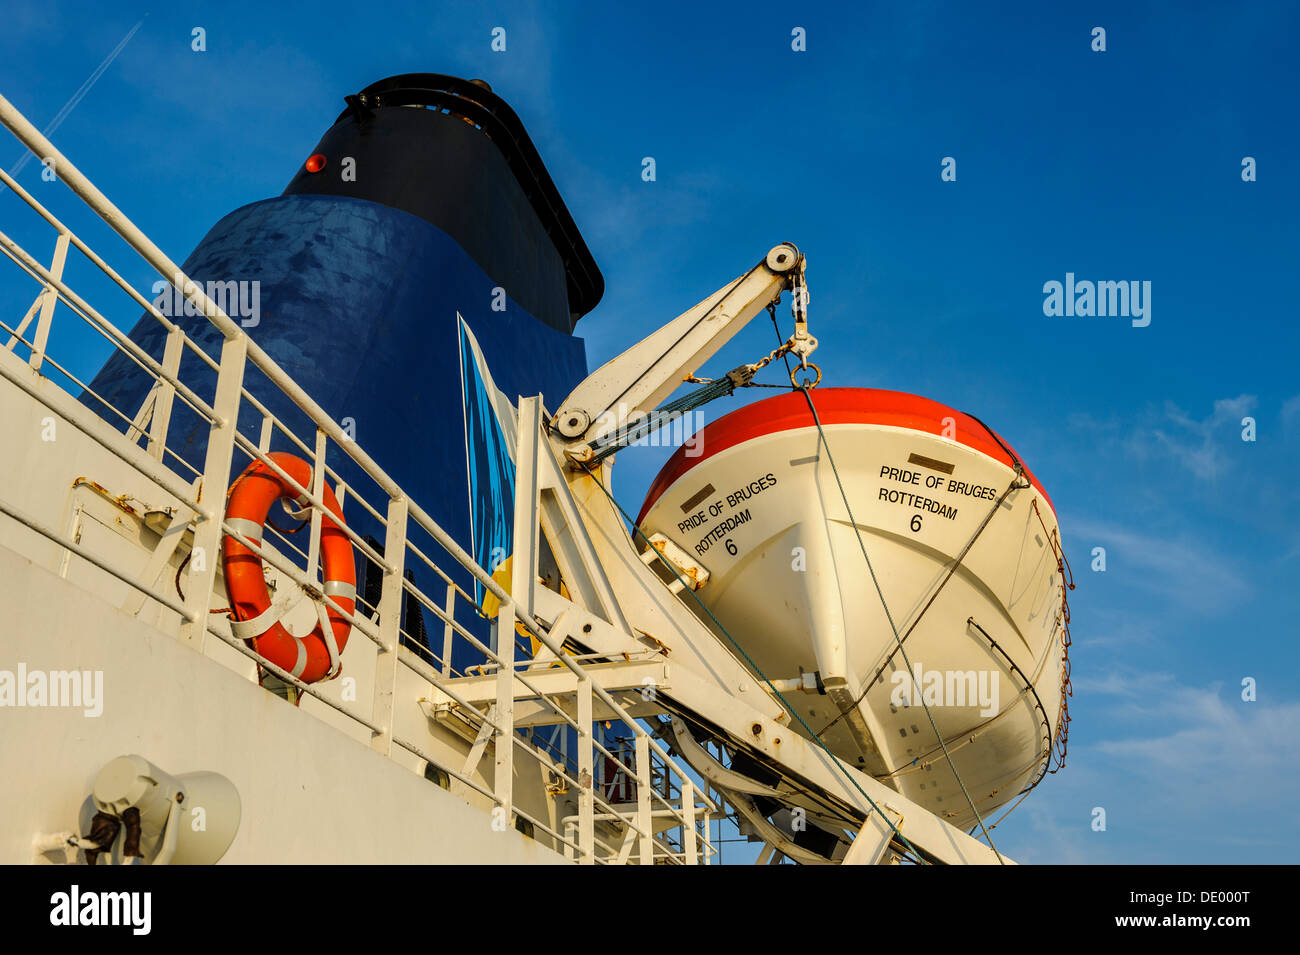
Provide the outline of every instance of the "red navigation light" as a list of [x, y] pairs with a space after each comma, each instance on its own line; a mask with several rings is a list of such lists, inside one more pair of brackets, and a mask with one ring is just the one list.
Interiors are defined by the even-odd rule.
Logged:
[[305, 166], [306, 170], [311, 173], [316, 173], [322, 170], [326, 164], [326, 157], [322, 154], [314, 154], [306, 161]]

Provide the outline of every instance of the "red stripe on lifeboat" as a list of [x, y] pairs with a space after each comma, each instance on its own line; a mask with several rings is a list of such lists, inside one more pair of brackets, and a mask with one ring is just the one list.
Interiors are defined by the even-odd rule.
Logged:
[[[897, 391], [860, 388], [830, 388], [813, 391], [813, 400], [823, 426], [842, 424], [871, 424], [910, 429], [942, 437], [945, 418], [953, 418], [956, 424], [955, 440], [1013, 468], [1013, 460], [987, 427], [969, 415], [927, 398]], [[638, 526], [659, 498], [673, 484], [701, 462], [728, 449], [758, 437], [782, 431], [816, 427], [804, 395], [791, 392], [745, 406], [703, 427], [694, 445], [703, 449], [698, 456], [686, 457], [686, 447], [678, 448], [653, 481], [637, 520]], [[1056, 513], [1049, 497], [1037, 478], [1026, 467], [1025, 475]]]

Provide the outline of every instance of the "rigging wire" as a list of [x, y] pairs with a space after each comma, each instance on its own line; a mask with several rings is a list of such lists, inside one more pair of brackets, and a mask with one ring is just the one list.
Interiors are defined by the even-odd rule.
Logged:
[[[901, 636], [886, 602], [852, 511], [826, 436], [811, 396], [811, 390], [815, 382], [796, 384], [788, 356], [788, 342], [755, 367], [749, 366], [756, 371], [779, 355], [783, 358], [792, 382], [791, 390], [797, 390], [803, 393], [817, 428], [821, 442], [826, 447], [827, 456], [874, 585], [897, 645], [896, 650], [902, 654], [908, 672], [912, 673], [912, 666], [902, 643], [912, 633], [922, 617], [954, 574], [957, 568], [1011, 491], [1029, 485], [1019, 483], [1024, 471], [1023, 466], [1015, 455], [987, 425], [975, 418], [1004, 450], [1013, 462], [1015, 474], [1011, 482], [958, 556], [944, 579], [909, 627], [907, 633]], [[754, 661], [690, 587], [683, 588], [690, 594], [722, 633], [736, 648], [782, 704], [793, 715], [821, 748], [832, 758], [836, 766], [846, 778], [881, 816], [900, 840], [920, 858], [920, 854], [902, 834], [888, 817], [847, 772], [833, 755], [821, 735], [847, 714], [843, 713], [820, 731], [814, 731], [776, 688]], [[733, 375], [712, 381], [692, 377], [686, 380], [711, 385], [666, 406], [650, 416], [647, 422], [656, 422], [647, 429], [654, 430], [666, 415], [701, 406], [713, 399], [734, 393], [735, 387], [761, 386], [748, 380], [738, 381]], [[922, 704], [939, 744], [959, 786], [986, 840], [1000, 863], [1005, 865], [1005, 861], [997, 849], [985, 824], [957, 769], [932, 713], [922, 694]], [[586, 465], [585, 470], [638, 536], [649, 546], [649, 541], [639, 526], [615, 500], [598, 476]], [[782, 339], [775, 313], [775, 301], [767, 306], [779, 343]], [[608, 447], [594, 459], [593, 464], [613, 451], [614, 447]], [[687, 584], [675, 567], [666, 564], [680, 582]], [[856, 707], [867, 694], [865, 689], [854, 703]], [[1033, 787], [1032, 783], [1021, 796], [1021, 801]], [[1049, 726], [1049, 767], [1051, 754]], [[787, 387], [781, 386], [761, 385], [767, 387]], [[1068, 681], [1068, 670], [1064, 679]]]
[[1071, 667], [1069, 652], [1072, 641], [1069, 627], [1070, 621], [1070, 610], [1068, 602], [1068, 591], [1076, 589], [1072, 571], [1059, 539], [1059, 528], [1049, 533], [1035, 499], [1032, 507], [1052, 547], [1062, 579], [1060, 620], [1062, 628], [1062, 648], [1063, 654], [1061, 682], [1060, 686], [1062, 698], [1058, 718], [1057, 745], [1057, 769], [1048, 771], [1054, 774], [1064, 767], [1068, 748], [1069, 727], [1071, 720], [1068, 707], [1068, 699], [1072, 696]]
[[1046, 758], [1043, 769], [1026, 789], [1025, 793], [1031, 790], [1044, 778], [1050, 766], [1054, 750], [1054, 742], [1048, 717], [1039, 695], [1033, 683], [1023, 671], [982, 626], [972, 618], [967, 619], [968, 625], [974, 627], [1006, 660], [1012, 671], [1020, 677], [1033, 697], [1037, 708], [1043, 719], [1047, 739]]
[[[811, 396], [811, 390], [803, 387], [802, 391], [817, 428], [821, 443], [826, 449], [828, 459], [852, 526], [883, 609], [897, 643], [897, 648], [902, 655], [908, 671], [916, 682], [915, 673], [903, 647], [902, 639], [899, 635], [898, 629], [889, 610], [856, 521], [852, 513], [850, 504], [827, 440], [825, 433]], [[938, 728], [928, 704], [921, 693], [923, 707], [932, 728], [943, 750], [946, 759], [962, 792], [966, 799], [990, 847], [1001, 864], [1005, 865], [1005, 861], [996, 847], [952, 759], [942, 735]], [[1018, 468], [1013, 483], [1013, 488], [1021, 474]], [[960, 556], [949, 574], [949, 578], [962, 558]], [[1002, 494], [1004, 499], [1011, 488]], [[1000, 498], [995, 508], [1001, 504]], [[985, 523], [992, 516], [991, 512]], [[918, 682], [917, 689], [921, 689]]]
[[[726, 637], [768, 687], [770, 691], [804, 728], [811, 738], [830, 758], [832, 763], [846, 779], [881, 817], [901, 843], [919, 859], [924, 860], [924, 856], [901, 832], [892, 820], [852, 777], [818, 734], [813, 730], [739, 643], [720, 622], [698, 596], [689, 584], [672, 564], [664, 563], [683, 585], [683, 592], [689, 593], [722, 634]], [[649, 547], [653, 546], [640, 527], [617, 502], [599, 477], [588, 467], [583, 467], [608, 500], [630, 525], [637, 536]]]
[[[873, 678], [854, 703], [860, 703], [872, 686], [880, 680], [885, 668], [890, 665], [895, 653], [902, 650], [902, 645], [915, 630], [923, 616], [933, 604], [942, 590], [953, 577], [978, 538], [989, 524], [1007, 496], [1012, 490], [1025, 488], [1029, 485], [1019, 483], [1020, 470], [1010, 484], [990, 509], [984, 519], [958, 555], [939, 586], [934, 590], [929, 599], [900, 638], [895, 627], [895, 637], [898, 644], [881, 665]], [[823, 732], [836, 724], [846, 714], [842, 713], [823, 728]], [[903, 660], [907, 660], [905, 651]], [[892, 617], [890, 622], [893, 627]]]
[[[767, 309], [779, 344], [783, 344], [785, 340], [781, 334], [778, 321], [775, 312], [776, 306], [779, 302], [779, 296], [768, 304]], [[783, 354], [783, 358], [787, 373], [793, 383], [794, 372], [790, 365], [789, 355], [788, 351]], [[792, 384], [790, 387], [792, 391], [795, 386]], [[782, 385], [777, 387], [787, 387]]]

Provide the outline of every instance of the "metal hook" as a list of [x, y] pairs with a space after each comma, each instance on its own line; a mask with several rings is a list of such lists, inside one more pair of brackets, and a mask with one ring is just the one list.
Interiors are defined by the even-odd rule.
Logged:
[[[819, 367], [814, 363], [805, 361], [797, 368], [792, 370], [790, 374], [792, 385], [801, 390], [810, 390], [816, 387], [820, 382], [822, 377], [822, 373]], [[816, 374], [816, 378], [804, 378], [801, 382], [797, 377], [798, 372], [806, 369], [812, 369]]]

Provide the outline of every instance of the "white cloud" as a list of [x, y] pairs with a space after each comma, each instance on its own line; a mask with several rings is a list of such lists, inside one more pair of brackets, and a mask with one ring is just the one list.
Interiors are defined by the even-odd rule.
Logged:
[[1118, 648], [1125, 649], [1152, 644], [1157, 636], [1147, 620], [1134, 617], [1131, 613], [1107, 608], [1102, 606], [1089, 606], [1086, 631], [1080, 628], [1080, 633], [1074, 635], [1074, 644], [1082, 649], [1107, 648]]
[[[1089, 678], [1075, 675], [1076, 700], [1090, 702], [1091, 714], [1079, 717], [1067, 769], [1048, 779], [1000, 829], [1000, 846], [1020, 862], [1069, 863], [1282, 862], [1296, 857], [1296, 804], [1300, 799], [1300, 739], [1293, 731], [1300, 722], [1300, 700], [1277, 698], [1285, 683], [1260, 674], [1257, 703], [1240, 700], [1240, 674], [1227, 675], [1223, 683], [1199, 686], [1181, 683], [1175, 674], [1120, 668]], [[1105, 808], [1107, 829], [1102, 833], [1091, 830], [1091, 812], [1097, 806]], [[1080, 730], [1086, 728], [1090, 738], [1086, 744]]]
[[1142, 534], [1114, 524], [1084, 520], [1070, 523], [1070, 537], [1087, 543], [1085, 550], [1099, 543], [1107, 548], [1107, 581], [1118, 581], [1168, 600], [1174, 606], [1203, 611], [1218, 610], [1238, 602], [1250, 592], [1249, 584], [1228, 559], [1186, 533], [1170, 538]]
[[1290, 398], [1283, 402], [1280, 411], [1281, 420], [1284, 428], [1289, 429], [1300, 423], [1300, 394]]
[[1169, 792], [1169, 797], [1187, 808], [1212, 803], [1277, 812], [1300, 796], [1300, 739], [1293, 730], [1300, 722], [1300, 702], [1277, 699], [1277, 691], [1285, 685], [1260, 673], [1255, 703], [1241, 700], [1241, 675], [1232, 675], [1232, 682], [1200, 687], [1181, 684], [1172, 674], [1114, 671], [1098, 681], [1076, 681], [1076, 692], [1117, 697], [1117, 702], [1107, 712], [1137, 732], [1126, 738], [1102, 740], [1094, 745], [1095, 751], [1141, 772], [1152, 783]]
[[1197, 420], [1172, 402], [1166, 402], [1163, 412], [1154, 423], [1139, 428], [1130, 440], [1129, 448], [1138, 458], [1151, 458], [1159, 452], [1181, 464], [1199, 478], [1214, 481], [1229, 468], [1222, 454], [1223, 441], [1228, 437], [1239, 439], [1242, 418], [1255, 408], [1258, 403], [1256, 396], [1244, 395], [1216, 400], [1211, 415]]

